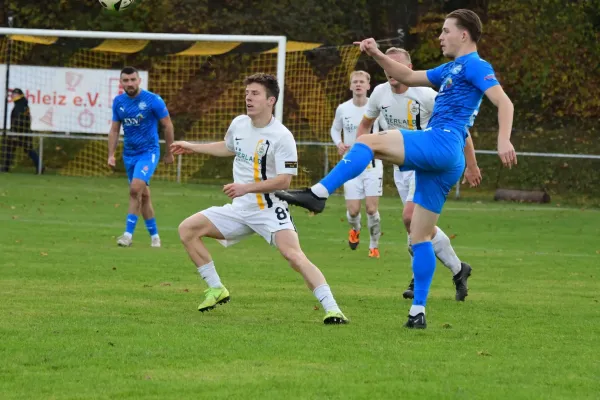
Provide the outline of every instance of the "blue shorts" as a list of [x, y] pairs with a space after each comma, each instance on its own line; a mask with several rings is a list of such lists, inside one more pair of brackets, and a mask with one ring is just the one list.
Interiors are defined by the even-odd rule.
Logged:
[[133, 156], [123, 156], [123, 159], [129, 182], [130, 184], [133, 179], [139, 179], [144, 181], [148, 186], [152, 175], [153, 175], [158, 164], [159, 156], [159, 151], [157, 150], [153, 152], [144, 153]]
[[465, 141], [461, 134], [440, 128], [433, 128], [426, 130], [399, 130], [403, 134], [405, 151], [405, 160], [400, 169], [406, 171], [415, 169], [415, 192], [413, 201], [424, 208], [437, 214], [441, 213], [446, 197], [453, 186], [458, 182], [465, 168], [464, 149]]

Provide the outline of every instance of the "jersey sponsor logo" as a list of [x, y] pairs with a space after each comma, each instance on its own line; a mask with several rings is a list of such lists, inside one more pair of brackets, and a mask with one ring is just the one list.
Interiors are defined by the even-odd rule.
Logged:
[[142, 101], [141, 101], [138, 106], [140, 110], [144, 110], [148, 107], [147, 106], [146, 102]]
[[124, 118], [123, 121], [124, 125], [127, 126], [140, 126], [141, 123], [144, 118], [144, 117], [140, 112], [136, 117], [130, 118]]
[[381, 109], [384, 110], [390, 107], [390, 105], [386, 106], [383, 106], [382, 104]]
[[296, 161], [285, 161], [284, 163], [284, 167], [287, 168], [297, 168], [298, 166], [298, 162]]
[[447, 90], [451, 88], [453, 84], [452, 78], [451, 77], [447, 77], [441, 85], [439, 93], [442, 93]]
[[411, 104], [410, 109], [411, 113], [415, 115], [419, 114], [420, 112], [420, 107], [419, 103], [418, 103], [414, 102], [416, 103]]

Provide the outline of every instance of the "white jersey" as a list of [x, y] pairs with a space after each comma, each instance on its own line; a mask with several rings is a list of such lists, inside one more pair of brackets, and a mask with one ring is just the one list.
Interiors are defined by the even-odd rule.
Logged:
[[[351, 147], [356, 142], [357, 132], [361, 121], [367, 110], [368, 102], [363, 106], [357, 106], [354, 104], [352, 98], [337, 107], [334, 120], [331, 129], [331, 135], [334, 142], [337, 146], [341, 141], [341, 133], [343, 130], [343, 143]], [[381, 165], [381, 160], [375, 160], [366, 168], [369, 169]], [[372, 132], [377, 132], [380, 130], [378, 120], [376, 120], [373, 126]]]
[[[334, 120], [331, 129], [331, 135], [334, 142], [337, 146], [341, 141], [341, 134], [343, 130], [343, 143], [351, 147], [356, 141], [357, 131], [363, 116], [365, 115], [367, 108], [367, 103], [363, 106], [357, 106], [354, 104], [352, 98], [337, 107]], [[379, 130], [379, 126], [376, 120], [372, 131], [376, 132]]]
[[[279, 121], [273, 118], [265, 128], [257, 128], [253, 126], [250, 117], [246, 115], [240, 115], [233, 120], [225, 136], [225, 142], [228, 149], [235, 153], [233, 168], [234, 183], [251, 183], [258, 182], [273, 178], [280, 174], [297, 175], [298, 159], [295, 139], [290, 131]], [[286, 208], [287, 203], [281, 201], [271, 193], [249, 193], [243, 196], [233, 199], [232, 206], [240, 210], [261, 210], [274, 207], [278, 205]]]
[[370, 97], [365, 115], [369, 119], [379, 118], [379, 123], [382, 130], [391, 129], [402, 129], [421, 130], [426, 128], [432, 114], [437, 92], [430, 88], [424, 87], [409, 87], [408, 90], [401, 94], [393, 93], [391, 85], [387, 82], [376, 86]]

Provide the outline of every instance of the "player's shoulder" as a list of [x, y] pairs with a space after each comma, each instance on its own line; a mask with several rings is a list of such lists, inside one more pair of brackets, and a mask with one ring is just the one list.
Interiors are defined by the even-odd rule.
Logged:
[[250, 117], [247, 115], [243, 114], [237, 116], [232, 120], [230, 125], [233, 126], [246, 124], [250, 124], [251, 122]]
[[337, 108], [340, 110], [343, 110], [348, 108], [352, 106], [353, 105], [352, 100], [353, 99], [349, 99], [349, 100], [343, 102], [339, 104]]
[[120, 94], [115, 96], [113, 100], [113, 103], [120, 104], [124, 102], [128, 97], [126, 93], [122, 93]]
[[373, 93], [382, 91], [391, 90], [391, 86], [389, 82], [386, 81], [375, 86]]
[[272, 127], [272, 129], [280, 139], [290, 139], [295, 140], [294, 137], [292, 133], [282, 122], [275, 118], [273, 118]]
[[414, 96], [421, 98], [435, 97], [438, 93], [433, 89], [429, 87], [411, 87], [410, 86], [409, 91], [411, 91]]
[[152, 101], [156, 101], [156, 100], [165, 102], [164, 101], [160, 95], [156, 93], [152, 92], [148, 90], [142, 90], [141, 93], [143, 99], [148, 99]]

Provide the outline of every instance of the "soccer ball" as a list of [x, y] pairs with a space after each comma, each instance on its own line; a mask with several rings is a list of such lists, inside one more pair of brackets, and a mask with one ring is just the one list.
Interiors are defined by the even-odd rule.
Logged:
[[133, 4], [135, 0], [99, 0], [100, 4], [106, 9], [110, 11], [120, 11], [124, 10], [128, 8]]

